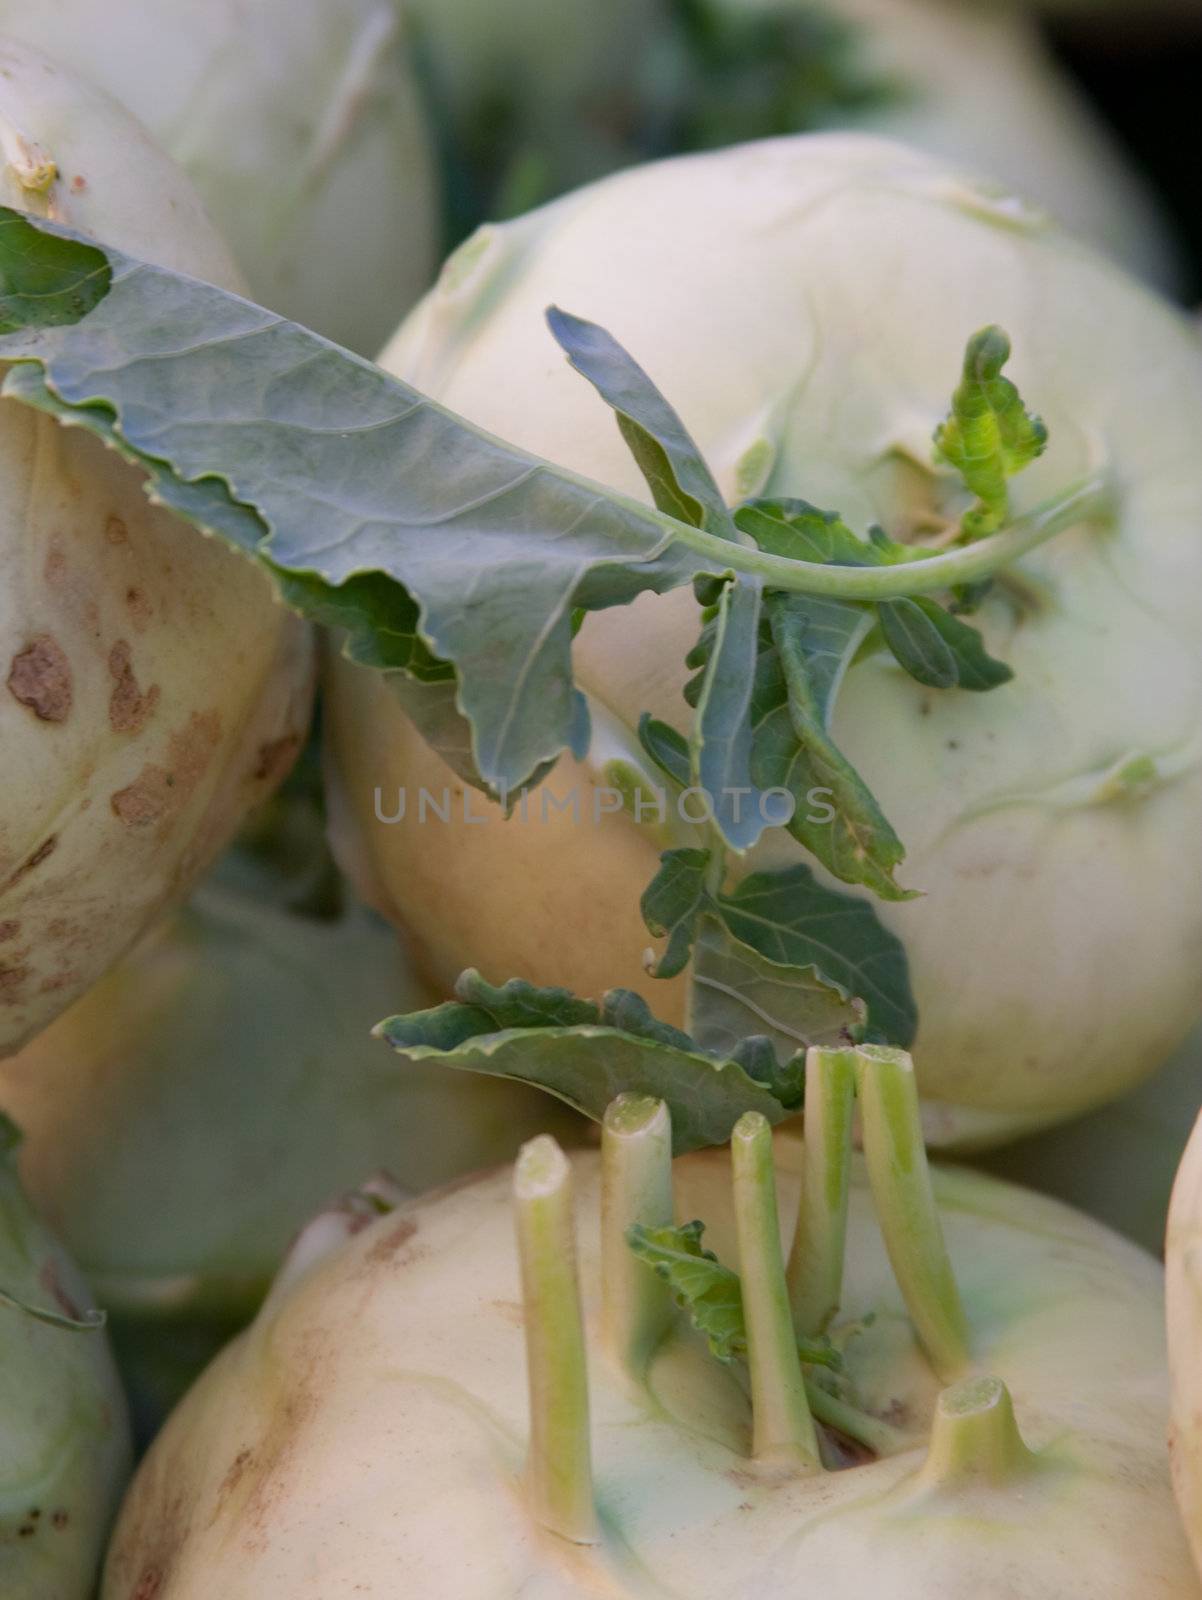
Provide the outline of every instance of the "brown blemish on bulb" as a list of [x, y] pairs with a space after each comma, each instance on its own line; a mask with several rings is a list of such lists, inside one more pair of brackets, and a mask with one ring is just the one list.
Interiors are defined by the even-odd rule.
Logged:
[[31, 974], [31, 969], [24, 965], [0, 966], [0, 1002], [14, 1004], [19, 1002]]
[[31, 871], [35, 869], [45, 861], [53, 852], [57, 846], [59, 836], [51, 835], [12, 874], [3, 888], [10, 888]]
[[154, 711], [160, 696], [159, 685], [152, 685], [144, 694], [139, 688], [133, 668], [130, 646], [127, 641], [119, 640], [113, 646], [109, 655], [109, 670], [114, 682], [109, 707], [109, 719], [112, 730], [117, 733], [132, 734], [140, 732]]
[[131, 620], [136, 631], [141, 632], [147, 627], [153, 615], [153, 608], [144, 591], [136, 586], [131, 586], [126, 590], [125, 601]]
[[292, 764], [300, 744], [299, 734], [291, 734], [263, 744], [259, 747], [257, 763], [251, 775], [252, 781], [268, 783], [273, 786], [285, 776]]
[[12, 659], [7, 684], [9, 691], [17, 701], [30, 709], [39, 720], [54, 723], [64, 722], [71, 711], [73, 696], [72, 676], [69, 660], [61, 647], [51, 635], [45, 634], [35, 638]]
[[10, 942], [19, 935], [21, 927], [20, 921], [16, 919], [7, 919], [0, 922], [0, 944]]
[[408, 1216], [401, 1219], [372, 1245], [365, 1258], [365, 1265], [392, 1262], [396, 1265], [413, 1258], [414, 1251], [405, 1251], [405, 1247], [418, 1232], [419, 1224], [414, 1218]]
[[113, 813], [127, 828], [142, 829], [178, 814], [204, 776], [220, 738], [221, 724], [217, 712], [192, 713], [185, 728], [171, 735], [168, 748], [169, 765], [147, 763], [132, 784], [112, 794], [110, 804]]
[[106, 520], [104, 530], [107, 543], [114, 545], [121, 545], [128, 542], [128, 530], [124, 521], [115, 514], [110, 514]]

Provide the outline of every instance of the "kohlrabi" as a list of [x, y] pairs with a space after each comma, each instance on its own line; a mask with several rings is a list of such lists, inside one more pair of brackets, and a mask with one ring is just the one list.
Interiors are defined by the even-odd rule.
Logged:
[[994, 1175], [1052, 1195], [1100, 1219], [1159, 1256], [1163, 1253], [1169, 1199], [1180, 1160], [1202, 1097], [1202, 1030], [1196, 1029], [1163, 1069], [1120, 1099], [1091, 1113], [990, 1153], [983, 1166]]
[[0, 1104], [24, 1130], [21, 1171], [28, 1192], [85, 1269], [102, 1303], [113, 1313], [168, 1319], [190, 1313], [247, 1314], [255, 1308], [295, 1230], [316, 1210], [374, 1170], [385, 1167], [412, 1194], [501, 1159], [547, 1119], [544, 1097], [495, 1083], [451, 1084], [433, 1068], [403, 1071], [370, 1037], [371, 1024], [387, 1012], [424, 1003], [389, 928], [353, 905], [332, 917], [302, 916], [215, 881], [207, 885], [21, 1054], [0, 1066]]
[[[705, 1051], [763, 1034], [778, 1065], [829, 1030], [907, 1047], [920, 1028], [929, 1133], [979, 1143], [1074, 1114], [1147, 1076], [1187, 1030], [1197, 1006], [1199, 752], [1202, 366], [1187, 322], [1026, 208], [901, 147], [861, 137], [813, 137], [757, 145], [629, 173], [467, 244], [389, 356], [458, 409], [218, 289], [0, 211], [0, 260], [16, 288], [4, 394], [107, 440], [145, 470], [165, 505], [262, 566], [288, 604], [344, 634], [329, 717], [343, 858], [372, 900], [406, 922], [444, 984], [469, 960], [588, 994], [650, 986]], [[622, 335], [567, 309], [545, 309], [560, 292]]]
[[[467, 242], [385, 354], [384, 366], [529, 455], [641, 499], [691, 531], [601, 592], [603, 569], [586, 566], [602, 492], [522, 547], [501, 483], [528, 496], [523, 525], [546, 525], [547, 468], [458, 469], [456, 538], [443, 542], [445, 599], [413, 561], [406, 581], [426, 608], [412, 634], [456, 668], [396, 649], [395, 695], [380, 674], [337, 663], [328, 720], [343, 857], [368, 897], [409, 928], [444, 984], [468, 963], [597, 996], [611, 982], [657, 994], [656, 1009], [709, 1039], [742, 1006], [736, 1030], [804, 1041], [809, 974], [866, 1001], [868, 1034], [906, 1045], [916, 1030], [931, 1138], [982, 1143], [1104, 1103], [1156, 1069], [1195, 1018], [1202, 907], [1200, 721], [1202, 686], [1202, 368], [1187, 321], [1017, 200], [898, 147], [861, 137], [810, 135], [664, 163], [620, 175]], [[726, 557], [740, 582], [701, 581], [695, 597], [669, 569], [684, 543]], [[451, 574], [503, 552], [506, 565], [451, 594]], [[462, 786], [482, 770], [514, 816]], [[565, 745], [572, 747], [540, 791], [518, 792]], [[666, 937], [651, 984], [644, 965], [649, 930]]]
[[719, 146], [746, 138], [827, 128], [861, 129], [903, 139], [969, 172], [983, 174], [1048, 209], [1060, 222], [1148, 280], [1171, 289], [1179, 278], [1173, 247], [1152, 197], [1102, 121], [1056, 67], [1031, 20], [1001, 6], [958, 0], [669, 0], [677, 22], [667, 70], [661, 72], [661, 144], [679, 147]]
[[100, 1315], [93, 1310], [91, 1295], [71, 1260], [40, 1223], [20, 1188], [12, 1155], [20, 1135], [0, 1117], [0, 1434], [0, 1591], [6, 1600], [91, 1600], [108, 1532], [131, 1467], [125, 1406]]
[[1170, 1450], [1177, 1498], [1198, 1567], [1202, 1574], [1202, 1116], [1198, 1119], [1179, 1172], [1172, 1199], [1167, 1236], [1167, 1305], [1169, 1348], [1172, 1383], [1172, 1415]]
[[[0, 1055], [13, 1050], [72, 1002], [188, 887], [289, 765], [307, 721], [312, 665], [308, 633], [275, 604], [262, 576], [147, 501], [141, 476], [81, 430], [68, 431], [27, 406], [0, 403], [0, 957]], [[4, 204], [125, 247], [165, 267], [237, 289], [238, 275], [186, 179], [121, 107], [23, 43], [0, 43], [0, 197]], [[47, 280], [13, 270], [35, 230], [10, 210], [5, 227], [6, 264], [0, 279], [0, 322], [6, 329], [55, 320], [39, 293]]]
[[[0, 0], [0, 28], [54, 55], [121, 100], [187, 170], [259, 301], [369, 355], [386, 335], [398, 304], [412, 303], [428, 283], [437, 258], [439, 205], [424, 115], [407, 57], [401, 8], [392, 0], [25, 0]], [[99, 236], [130, 245], [114, 228]]]
[[[1062, 1205], [957, 1169], [927, 1170], [911, 1064], [904, 1052], [872, 1047], [809, 1052], [804, 1144], [730, 1098], [729, 1148], [670, 1157], [694, 1141], [697, 1102], [677, 1122], [660, 1099], [623, 1094], [605, 1111], [601, 1153], [567, 1159], [549, 1136], [527, 1143], [514, 1167], [374, 1217], [376, 1198], [319, 1219], [299, 1241], [253, 1327], [217, 1359], [156, 1441], [127, 1500], [107, 1564], [103, 1600], [257, 1600], [266, 1594], [313, 1600], [405, 1589], [427, 1600], [473, 1600], [518, 1593], [546, 1600], [854, 1596], [1126, 1600], [1140, 1594], [1195, 1600], [1200, 1592], [1172, 1499], [1163, 1437], [1167, 1413], [1160, 1269], [1147, 1255]], [[866, 1155], [850, 1156], [853, 1098], [858, 1096]]]

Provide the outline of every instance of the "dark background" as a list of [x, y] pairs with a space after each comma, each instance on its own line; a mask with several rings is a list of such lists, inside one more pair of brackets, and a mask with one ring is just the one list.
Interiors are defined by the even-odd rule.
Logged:
[[1183, 26], [1180, 17], [1159, 24], [1142, 18], [1137, 26], [1105, 25], [1093, 13], [1088, 20], [1048, 28], [1052, 46], [1063, 67], [1078, 80], [1144, 170], [1151, 185], [1158, 190], [1186, 254], [1186, 292], [1189, 303], [1202, 303], [1202, 16]]

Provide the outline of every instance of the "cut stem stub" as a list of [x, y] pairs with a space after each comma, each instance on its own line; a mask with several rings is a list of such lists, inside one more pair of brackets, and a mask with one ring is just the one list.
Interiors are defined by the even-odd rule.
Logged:
[[615, 1360], [635, 1379], [641, 1378], [654, 1348], [674, 1320], [674, 1307], [659, 1278], [633, 1252], [626, 1241], [629, 1228], [635, 1223], [651, 1228], [670, 1226], [673, 1220], [671, 1122], [665, 1102], [646, 1096], [624, 1093], [608, 1106], [602, 1124], [601, 1169], [602, 1315], [606, 1347]]
[[839, 1310], [845, 1255], [855, 1089], [856, 1056], [852, 1050], [812, 1047], [806, 1052], [804, 1154], [797, 1222], [788, 1263], [787, 1278], [795, 1328], [800, 1335], [815, 1336], [824, 1333]]
[[819, 1443], [805, 1388], [789, 1301], [779, 1233], [771, 1128], [761, 1113], [747, 1112], [737, 1121], [731, 1140], [733, 1190], [753, 1413], [753, 1454], [757, 1459], [787, 1462], [809, 1471], [820, 1471]]
[[543, 1526], [573, 1543], [595, 1543], [599, 1536], [593, 1492], [586, 1349], [578, 1283], [570, 1164], [554, 1139], [544, 1134], [523, 1146], [515, 1168], [514, 1192], [525, 1326], [530, 1415], [527, 1479], [532, 1514]]
[[949, 1380], [960, 1375], [969, 1358], [969, 1328], [946, 1247], [935, 1199], [921, 1127], [917, 1089], [911, 1058], [905, 1051], [867, 1044], [856, 1048], [856, 1079], [861, 1112], [864, 1153], [876, 1211], [891, 1265], [919, 1339], [936, 1373]]

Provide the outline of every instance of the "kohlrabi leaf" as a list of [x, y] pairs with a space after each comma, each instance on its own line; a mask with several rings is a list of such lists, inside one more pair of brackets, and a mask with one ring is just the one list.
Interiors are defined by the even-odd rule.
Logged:
[[726, 584], [719, 601], [712, 638], [696, 699], [690, 746], [691, 766], [697, 785], [708, 799], [714, 825], [726, 842], [741, 853], [753, 847], [767, 827], [787, 820], [789, 813], [780, 803], [783, 796], [769, 797], [757, 784], [753, 769], [754, 737], [753, 710], [763, 597], [760, 586], [749, 581]]
[[694, 1326], [706, 1339], [711, 1353], [727, 1364], [746, 1352], [747, 1339], [739, 1277], [700, 1244], [705, 1225], [697, 1220], [678, 1226], [648, 1228], [635, 1222], [627, 1232], [628, 1247], [663, 1279], [677, 1305], [687, 1312]]
[[848, 995], [860, 998], [866, 1005], [868, 1033], [872, 1038], [905, 1048], [913, 1041], [917, 1025], [917, 1010], [910, 986], [908, 963], [902, 942], [881, 924], [870, 901], [821, 886], [803, 863], [785, 870], [756, 872], [741, 880], [732, 892], [716, 897], [717, 912], [731, 937], [782, 969], [813, 970]]
[[[704, 1223], [696, 1220], [677, 1226], [649, 1227], [636, 1223], [627, 1230], [627, 1246], [663, 1279], [677, 1305], [687, 1313], [693, 1325], [705, 1339], [712, 1354], [725, 1363], [747, 1356], [747, 1334], [739, 1276], [702, 1245]], [[798, 1338], [798, 1349], [803, 1363], [841, 1370], [844, 1358], [829, 1338], [822, 1336]]]
[[822, 510], [801, 499], [777, 497], [747, 501], [737, 509], [733, 517], [738, 528], [753, 539], [759, 549], [789, 559], [829, 565], [886, 566], [899, 564], [915, 558], [921, 551], [891, 541], [877, 528], [869, 539], [861, 538], [845, 524], [837, 512]]
[[811, 1045], [838, 1045], [860, 1038], [865, 1028], [866, 1006], [855, 992], [831, 980], [819, 961], [805, 966], [783, 966], [770, 960], [755, 947], [735, 937], [723, 917], [721, 901], [714, 915], [705, 916], [698, 928], [691, 973], [691, 1025], [698, 1044], [708, 1052], [747, 1063], [747, 1037], [757, 1035], [771, 1042], [779, 1065], [770, 1075], [754, 1056], [755, 1070], [750, 1075], [770, 1086], [775, 1096], [790, 1105], [799, 1103], [792, 1097], [802, 1086], [791, 1063]]
[[27, 329], [76, 323], [102, 300], [110, 288], [112, 273], [105, 252], [78, 239], [46, 235], [21, 213], [3, 207], [0, 211], [0, 335]]
[[746, 1110], [757, 1110], [775, 1124], [790, 1111], [737, 1063], [702, 1052], [688, 1036], [659, 1022], [626, 991], [618, 991], [600, 1007], [556, 989], [541, 990], [517, 980], [495, 989], [471, 972], [458, 985], [467, 1000], [380, 1022], [375, 1032], [406, 1059], [507, 1078], [540, 1087], [599, 1123], [610, 1101], [626, 1091], [663, 1099], [671, 1109], [674, 1153], [725, 1143], [735, 1123]]
[[754, 1080], [763, 1084], [787, 1109], [801, 1109], [804, 1100], [806, 1053], [804, 1047], [782, 1063], [778, 1058], [776, 1044], [766, 1035], [755, 1035], [740, 1039], [731, 1052], [731, 1056]]
[[688, 740], [671, 726], [644, 713], [639, 720], [638, 735], [642, 748], [663, 774], [670, 778], [680, 789], [688, 788], [691, 780]]
[[[349, 624], [351, 653], [373, 665], [440, 678], [435, 662], [453, 667], [479, 781], [495, 791], [517, 788], [579, 738], [582, 704], [573, 684], [569, 646], [578, 609], [626, 603], [645, 590], [663, 591], [722, 564], [701, 560], [677, 540], [666, 517], [487, 436], [378, 368], [220, 289], [80, 243], [50, 226], [0, 212], [12, 231], [0, 237], [0, 265], [17, 285], [0, 359], [21, 363], [8, 372], [4, 392], [90, 429], [148, 473], [155, 498], [264, 563], [292, 606]], [[74, 304], [73, 326], [41, 326], [42, 308], [27, 301], [46, 280], [63, 321]]]
[[909, 898], [909, 893], [895, 882], [894, 873], [904, 856], [904, 848], [866, 784], [838, 748], [829, 731], [829, 719], [840, 681], [873, 622], [868, 609], [845, 602], [773, 593], [766, 602], [772, 648], [761, 653], [753, 707], [754, 737], [752, 773], [762, 789], [783, 788], [792, 800], [787, 830], [842, 882], [863, 885], [888, 901]]
[[875, 609], [885, 641], [902, 667], [917, 681], [932, 688], [988, 691], [1013, 678], [1012, 668], [990, 656], [979, 632], [930, 598], [919, 596], [880, 603]]
[[1015, 385], [1001, 373], [1011, 354], [1010, 340], [1001, 328], [990, 324], [968, 339], [960, 382], [954, 392], [949, 417], [935, 430], [935, 455], [956, 469], [979, 503], [961, 519], [964, 537], [972, 540], [994, 532], [1006, 521], [1009, 510], [1007, 480], [1043, 453], [1049, 436], [1042, 419], [1027, 410]]
[[620, 431], [645, 479], [656, 505], [667, 514], [726, 539], [738, 538], [729, 510], [700, 452], [676, 412], [640, 366], [608, 332], [597, 325], [553, 307], [547, 311], [547, 324], [575, 370], [589, 381], [615, 413]]
[[654, 967], [654, 977], [671, 978], [681, 972], [689, 961], [700, 918], [708, 906], [707, 875], [712, 858], [710, 851], [692, 848], [678, 848], [661, 854], [659, 870], [641, 897], [641, 910], [645, 924], [654, 937], [667, 938], [668, 944]]

